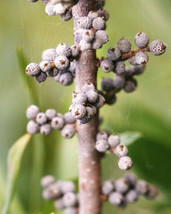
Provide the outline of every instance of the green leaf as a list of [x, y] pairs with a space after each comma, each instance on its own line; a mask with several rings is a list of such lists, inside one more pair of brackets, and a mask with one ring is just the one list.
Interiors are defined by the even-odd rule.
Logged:
[[30, 140], [32, 135], [28, 133], [27, 133], [16, 141], [9, 151], [8, 156], [8, 172], [7, 189], [7, 193], [4, 207], [2, 213], [3, 214], [7, 214], [9, 209], [10, 204], [14, 195], [16, 184], [21, 162], [22, 157], [25, 150]]
[[127, 132], [121, 133], [120, 136], [121, 139], [121, 143], [125, 145], [129, 145], [135, 143], [138, 139], [142, 137], [142, 134], [139, 132], [135, 132], [129, 131]]
[[17, 46], [16, 51], [18, 62], [20, 70], [20, 72], [26, 87], [29, 93], [31, 99], [34, 104], [38, 104], [37, 93], [35, 89], [34, 82], [31, 77], [30, 77], [25, 73], [25, 69], [28, 64], [28, 62], [24, 54], [23, 49], [21, 46]]

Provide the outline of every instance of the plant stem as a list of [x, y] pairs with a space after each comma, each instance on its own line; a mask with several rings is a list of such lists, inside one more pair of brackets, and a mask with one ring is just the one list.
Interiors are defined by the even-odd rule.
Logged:
[[[95, 150], [95, 146], [96, 136], [98, 129], [98, 113], [96, 117], [86, 124], [82, 124], [79, 122], [77, 122], [77, 128], [79, 151], [79, 193], [80, 201], [79, 214], [101, 214], [101, 201], [100, 197], [101, 193], [100, 188], [101, 184], [100, 179], [100, 158], [99, 153]], [[83, 85], [87, 83], [93, 83], [96, 88], [97, 74], [97, 69], [96, 62], [97, 64], [96, 53], [94, 50], [88, 50], [81, 53], [76, 70], [76, 76], [75, 81], [76, 87], [76, 91], [80, 92]], [[78, 29], [77, 20], [83, 16], [87, 16], [88, 12], [95, 8], [95, 0], [80, 0], [78, 4], [73, 7], [74, 27], [75, 30]]]

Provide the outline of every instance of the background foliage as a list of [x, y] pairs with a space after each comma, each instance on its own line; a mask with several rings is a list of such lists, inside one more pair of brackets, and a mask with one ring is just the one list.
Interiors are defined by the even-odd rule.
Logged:
[[[137, 204], [131, 205], [125, 210], [120, 211], [108, 204], [104, 205], [103, 213], [115, 213], [117, 214], [129, 211], [140, 214], [150, 214], [159, 213], [166, 214], [171, 212], [171, 174], [170, 170], [171, 158], [171, 53], [170, 45], [171, 25], [170, 19], [171, 0], [128, 0], [130, 1], [119, 0], [107, 1], [106, 7], [111, 14], [111, 18], [108, 22], [108, 26], [107, 30], [110, 40], [103, 49], [98, 51], [99, 56], [105, 55], [108, 48], [116, 44], [117, 40], [123, 36], [125, 36], [133, 42], [135, 34], [139, 31], [143, 31], [147, 33], [151, 40], [160, 39], [164, 41], [168, 46], [166, 54], [160, 57], [156, 57], [150, 56], [150, 61], [147, 66], [146, 72], [138, 78], [139, 86], [136, 92], [127, 95], [123, 92], [119, 94], [117, 104], [111, 107], [107, 106], [102, 109], [101, 113], [105, 118], [102, 128], [107, 128], [113, 132], [137, 131], [141, 133], [142, 137], [135, 143], [129, 146], [130, 154], [134, 162], [134, 166], [131, 171], [137, 173], [139, 177], [146, 179], [150, 182], [154, 183], [160, 190], [160, 194], [157, 200], [153, 202], [142, 199], [141, 198]], [[64, 90], [63, 86], [49, 79], [44, 84], [39, 84], [32, 81], [27, 84], [28, 80], [24, 78], [22, 66], [18, 64], [16, 52], [16, 47], [19, 46], [23, 48], [26, 57], [29, 62], [33, 61], [40, 62], [41, 52], [47, 48], [56, 47], [58, 43], [64, 42], [70, 45], [73, 44], [73, 40], [72, 21], [65, 23], [58, 17], [48, 17], [44, 12], [44, 5], [40, 2], [33, 5], [25, 0], [17, 0], [13, 1], [7, 0], [5, 1], [0, 1], [0, 83], [1, 87], [0, 94], [0, 187], [0, 211], [4, 203], [7, 174], [6, 160], [8, 151], [11, 146], [20, 136], [24, 134], [27, 121], [25, 114], [26, 107], [33, 102], [38, 104], [43, 111], [47, 108], [52, 107], [63, 113], [67, 111], [71, 101], [71, 92], [75, 86], [70, 86]], [[76, 178], [78, 173], [77, 160], [77, 149], [76, 138], [68, 141], [61, 138], [59, 133], [54, 131], [50, 137], [43, 137], [38, 135], [33, 138], [26, 151], [22, 160], [17, 187], [17, 192], [11, 207], [10, 213], [27, 214], [49, 213], [53, 211], [53, 207], [51, 203], [44, 202], [41, 198], [41, 189], [39, 183], [42, 176], [49, 173], [54, 175], [58, 179], [72, 179]], [[123, 174], [117, 167], [116, 161], [113, 156], [108, 156], [102, 162], [103, 179], [116, 178]], [[105, 75], [100, 69], [99, 71], [99, 80]]]

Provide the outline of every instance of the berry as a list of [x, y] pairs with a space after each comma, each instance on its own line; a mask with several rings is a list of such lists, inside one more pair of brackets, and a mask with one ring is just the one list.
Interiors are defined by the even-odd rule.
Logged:
[[108, 141], [104, 139], [100, 139], [96, 141], [96, 145], [95, 146], [97, 151], [102, 152], [104, 152], [108, 150], [109, 148]]
[[77, 197], [75, 193], [71, 192], [67, 192], [63, 197], [63, 200], [65, 207], [72, 207], [76, 205], [77, 203]]
[[133, 66], [133, 73], [134, 75], [138, 75], [143, 73], [145, 69], [145, 65], [136, 65], [138, 66]]
[[85, 29], [90, 29], [92, 25], [92, 19], [89, 19], [91, 18], [84, 16], [86, 17], [81, 17], [78, 21], [79, 27]]
[[156, 55], [160, 55], [164, 53], [166, 49], [166, 45], [161, 41], [160, 40], [157, 40], [153, 41], [150, 45], [150, 51], [152, 54], [158, 56]]
[[116, 147], [114, 151], [114, 152], [118, 157], [122, 157], [127, 155], [128, 154], [128, 150], [127, 147], [121, 144], [117, 146]]
[[95, 86], [91, 83], [87, 83], [89, 84], [84, 84], [82, 88], [82, 91], [85, 92], [92, 90], [96, 89], [95, 88]]
[[72, 138], [74, 136], [75, 132], [75, 128], [72, 124], [69, 124], [65, 125], [61, 131], [61, 135], [65, 138]]
[[84, 117], [86, 114], [86, 107], [82, 105], [78, 104], [76, 105], [71, 105], [70, 107], [70, 111], [72, 114], [76, 119], [80, 119]]
[[140, 48], [146, 48], [148, 46], [149, 40], [148, 36], [143, 32], [140, 32], [136, 34], [135, 39], [135, 44]]
[[57, 75], [59, 72], [60, 71], [56, 68], [52, 68], [54, 69], [49, 69], [51, 70], [47, 71], [47, 76], [49, 77], [53, 77], [57, 76]]
[[41, 126], [40, 129], [40, 133], [46, 136], [50, 134], [52, 130], [52, 128], [50, 124], [45, 124]]
[[94, 19], [92, 23], [93, 28], [97, 30], [103, 30], [105, 27], [105, 21], [102, 19], [104, 18], [98, 17]]
[[60, 76], [59, 80], [62, 85], [67, 86], [71, 84], [72, 84], [73, 80], [73, 77], [71, 73], [70, 72], [66, 72], [61, 75]]
[[124, 177], [125, 178], [127, 179], [131, 187], [134, 187], [136, 183], [136, 176], [134, 174], [128, 173], [130, 174], [125, 174]]
[[40, 61], [39, 67], [40, 65], [40, 69], [44, 72], [48, 72], [51, 68], [51, 63], [48, 61], [42, 61], [41, 63]]
[[149, 199], [154, 199], [158, 194], [158, 190], [156, 189], [157, 188], [152, 185], [149, 185], [148, 187], [148, 191], [145, 196]]
[[63, 198], [61, 198], [57, 199], [54, 203], [54, 206], [56, 210], [60, 210], [65, 208], [65, 207], [64, 203]]
[[74, 34], [74, 38], [77, 44], [78, 43], [82, 40], [82, 35], [84, 31], [84, 29], [79, 29], [75, 31]]
[[60, 15], [65, 14], [67, 8], [61, 3], [58, 3], [54, 5], [53, 10], [55, 13], [56, 14]]
[[74, 78], [75, 74], [77, 64], [76, 60], [73, 60], [70, 64], [69, 70], [72, 74]]
[[53, 118], [51, 122], [52, 129], [53, 127], [55, 130], [59, 130], [63, 128], [65, 123], [64, 124], [64, 119], [61, 117], [59, 116], [57, 116]]
[[108, 36], [106, 32], [102, 30], [98, 30], [96, 33], [96, 35], [95, 35], [97, 40], [99, 40], [103, 43], [101, 44], [104, 44], [108, 42]]
[[102, 17], [106, 22], [109, 18], [109, 13], [106, 9], [102, 8], [97, 11], [99, 16]]
[[127, 192], [129, 188], [129, 184], [128, 180], [124, 178], [121, 178], [115, 181], [115, 188], [117, 192], [122, 193], [126, 193]]
[[120, 75], [124, 73], [125, 71], [125, 63], [122, 61], [118, 61], [117, 63], [116, 61], [115, 68], [114, 72], [118, 75]]
[[67, 57], [65, 56], [60, 56], [56, 57], [54, 62], [56, 67], [58, 68], [56, 69], [62, 70], [66, 70], [69, 66], [70, 63]]
[[148, 191], [148, 187], [149, 187], [146, 181], [142, 180], [138, 180], [140, 181], [137, 181], [136, 186], [136, 191], [141, 195], [145, 195]]
[[98, 132], [96, 136], [96, 140], [102, 139], [107, 140], [108, 136], [108, 133], [107, 132], [102, 130], [103, 131]]
[[106, 73], [114, 70], [114, 65], [112, 61], [107, 58], [103, 60], [102, 61], [100, 65], [101, 69], [105, 72], [106, 72]]
[[57, 56], [56, 49], [47, 49], [43, 51], [42, 56], [42, 60], [45, 61], [53, 62]]
[[46, 14], [50, 16], [54, 16], [55, 14], [54, 9], [53, 11], [54, 5], [50, 2], [46, 4], [45, 9]]
[[40, 111], [39, 108], [35, 105], [31, 105], [27, 108], [26, 113], [26, 115], [28, 119], [35, 119], [37, 115]]
[[114, 205], [117, 206], [119, 206], [124, 203], [124, 197], [122, 196], [123, 195], [117, 192], [112, 192], [109, 196], [109, 202]]
[[44, 82], [47, 78], [47, 74], [43, 72], [39, 72], [41, 73], [39, 74], [35, 77], [37, 82], [42, 83], [40, 82]]
[[[70, 47], [72, 55], [72, 57], [78, 57], [80, 53], [79, 48], [80, 47], [76, 44]], [[71, 62], [70, 65], [71, 67]]]
[[113, 82], [113, 80], [109, 78], [103, 78], [101, 82], [101, 86], [102, 90], [106, 91], [107, 92], [108, 92], [114, 89]]
[[73, 208], [68, 208], [64, 210], [64, 214], [78, 214], [78, 212], [77, 208], [75, 208], [71, 207]]
[[107, 196], [108, 195], [114, 190], [114, 183], [111, 181], [105, 181], [102, 186], [102, 194]]
[[36, 118], [36, 122], [40, 125], [42, 125], [46, 123], [47, 122], [47, 118], [45, 114], [45, 113], [40, 112], [40, 113], [37, 114]]
[[130, 64], [135, 66], [138, 65], [136, 59], [134, 55], [133, 57], [129, 58], [128, 61]]
[[94, 89], [95, 90], [91, 90], [86, 93], [88, 100], [90, 103], [95, 103], [99, 97], [99, 96], [98, 92]]
[[102, 107], [105, 103], [105, 98], [100, 94], [99, 93], [99, 97], [97, 101], [94, 105], [98, 108]]
[[52, 120], [56, 115], [56, 110], [54, 109], [47, 109], [45, 113], [45, 114], [48, 119], [48, 120]]
[[41, 186], [44, 188], [48, 187], [49, 185], [55, 182], [55, 180], [53, 176], [49, 175], [45, 176], [41, 179]]
[[106, 98], [106, 104], [111, 105], [115, 103], [117, 99], [116, 94], [115, 93], [112, 93], [108, 95], [107, 93], [108, 96]]
[[86, 115], [88, 119], [90, 119], [94, 117], [94, 115], [95, 115], [92, 107], [87, 106], [86, 108], [87, 112], [87, 115]]
[[105, 0], [97, 0], [96, 3], [96, 7], [97, 9], [101, 9], [105, 4]]
[[136, 88], [137, 84], [136, 80], [132, 78], [133, 79], [131, 79], [127, 81], [126, 82], [124, 87], [124, 91], [128, 93], [133, 92]]
[[137, 201], [139, 195], [138, 195], [137, 191], [133, 190], [130, 190], [125, 196], [125, 198], [126, 202], [131, 203], [132, 203], [136, 201]]
[[66, 10], [66, 12], [65, 13], [60, 15], [61, 19], [65, 21], [67, 21], [71, 19], [72, 17], [72, 12], [70, 10]]
[[49, 185], [43, 192], [43, 198], [46, 200], [51, 200], [59, 198], [61, 195], [61, 191], [57, 184], [55, 183], [53, 183]]
[[121, 170], [127, 170], [131, 169], [133, 164], [131, 158], [127, 156], [123, 156], [125, 157], [121, 157], [118, 162], [118, 165]]
[[72, 100], [73, 105], [74, 104], [78, 104], [85, 105], [85, 104], [87, 101], [87, 97], [85, 93], [83, 92], [78, 93], [74, 92], [73, 91]]
[[117, 46], [116, 48], [112, 47], [113, 48], [109, 48], [107, 54], [108, 59], [114, 61], [118, 60], [121, 56], [121, 52], [119, 48]]
[[26, 74], [30, 76], [35, 76], [39, 74], [40, 72], [40, 66], [36, 63], [29, 63], [31, 64], [27, 65], [26, 70]]
[[61, 187], [61, 190], [63, 194], [67, 193], [68, 192], [74, 192], [75, 191], [75, 187], [74, 183], [70, 181], [66, 181], [65, 183], [64, 181]]
[[75, 116], [74, 118], [73, 115], [69, 112], [68, 112], [64, 114], [64, 119], [66, 124], [72, 124], [76, 122]]
[[108, 142], [111, 147], [114, 148], [120, 144], [120, 137], [118, 135], [114, 134], [110, 135], [108, 138]]
[[141, 51], [137, 53], [136, 52], [135, 59], [138, 65], [142, 64], [146, 64], [147, 63], [149, 59], [148, 55], [144, 52]]
[[94, 38], [94, 34], [92, 30], [85, 30], [84, 32], [83, 30], [82, 39], [88, 43], [92, 41]]
[[94, 19], [98, 17], [98, 13], [95, 11], [91, 11], [88, 13], [88, 17], [93, 20]]
[[114, 87], [118, 89], [122, 89], [123, 88], [125, 84], [125, 80], [124, 76], [118, 75], [116, 75], [114, 80], [113, 83]]
[[81, 51], [83, 51], [90, 50], [92, 46], [91, 47], [91, 43], [87, 42], [86, 41], [82, 39], [79, 44], [79, 47]]
[[72, 53], [70, 48], [67, 44], [63, 43], [61, 43], [57, 46], [56, 51], [59, 56], [65, 56], [67, 57], [71, 56], [71, 52]]
[[38, 124], [32, 120], [28, 122], [27, 127], [27, 132], [31, 134], [35, 134], [39, 132], [40, 130], [40, 128]]
[[122, 53], [126, 53], [130, 51], [131, 49], [131, 44], [129, 40], [125, 38], [123, 38], [119, 40], [117, 44], [117, 46], [120, 50]]

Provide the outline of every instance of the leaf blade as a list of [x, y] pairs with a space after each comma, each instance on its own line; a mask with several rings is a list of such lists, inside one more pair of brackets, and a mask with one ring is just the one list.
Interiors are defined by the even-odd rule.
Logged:
[[31, 139], [31, 134], [28, 133], [24, 135], [15, 142], [9, 151], [8, 156], [8, 170], [7, 187], [7, 191], [4, 208], [3, 207], [2, 214], [7, 214], [9, 209], [9, 207], [15, 192], [15, 188], [16, 186], [19, 169], [20, 169], [21, 161], [23, 154], [27, 146]]

